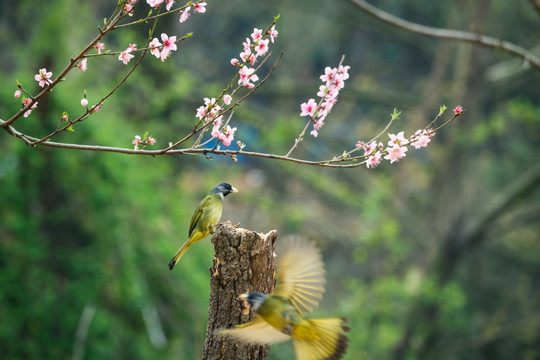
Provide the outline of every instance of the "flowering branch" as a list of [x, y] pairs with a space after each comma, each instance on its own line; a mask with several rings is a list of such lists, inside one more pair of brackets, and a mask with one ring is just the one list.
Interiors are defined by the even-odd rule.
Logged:
[[[538, 70], [540, 70], [540, 58], [522, 47], [507, 41], [476, 33], [447, 29], [436, 28], [418, 24], [400, 18], [390, 14], [370, 4], [364, 0], [347, 0], [351, 3], [370, 15], [386, 23], [399, 28], [422, 35], [436, 38], [463, 41], [493, 49], [505, 51], [522, 59], [526, 65], [530, 64]], [[540, 3], [536, 0], [530, 0], [535, 9], [540, 13]]]
[[[204, 97], [204, 103], [196, 110], [193, 129], [175, 142], [156, 150], [150, 150], [146, 147], [156, 145], [157, 140], [146, 131], [143, 136], [136, 135], [131, 142], [132, 148], [79, 144], [51, 141], [54, 136], [65, 131], [74, 131], [73, 126], [94, 115], [117, 90], [126, 83], [143, 60], [148, 52], [163, 62], [177, 50], [177, 44], [191, 36], [191, 32], [180, 38], [162, 33], [159, 39], [153, 36], [158, 21], [165, 16], [180, 13], [180, 23], [188, 20], [192, 6], [194, 13], [204, 14], [206, 10], [206, 1], [190, 2], [183, 6], [174, 9], [174, 0], [145, 0], [151, 9], [147, 16], [136, 21], [121, 24], [122, 19], [133, 15], [135, 7], [140, 5], [138, 0], [122, 0], [109, 20], [105, 21], [103, 28], [99, 28], [99, 33], [78, 55], [74, 57], [58, 77], [54, 78], [52, 73], [43, 68], [35, 75], [35, 79], [43, 90], [35, 97], [18, 82], [14, 97], [21, 98], [22, 108], [7, 121], [0, 119], [0, 127], [10, 135], [33, 147], [40, 146], [87, 151], [113, 152], [134, 155], [194, 155], [209, 158], [213, 156], [227, 156], [236, 162], [239, 156], [266, 158], [322, 167], [351, 168], [363, 165], [369, 168], [377, 167], [384, 159], [393, 163], [404, 157], [409, 147], [425, 148], [435, 133], [460, 116], [463, 110], [460, 106], [454, 108], [454, 115], [438, 127], [433, 128], [446, 110], [445, 106], [441, 107], [439, 113], [429, 125], [405, 139], [403, 130], [397, 134], [389, 133], [388, 147], [379, 140], [399, 118], [400, 112], [394, 110], [386, 127], [368, 142], [358, 141], [340, 155], [321, 160], [309, 160], [290, 156], [303, 140], [309, 126], [314, 125], [310, 134], [316, 138], [324, 125], [325, 120], [338, 100], [339, 93], [345, 86], [350, 67], [344, 64], [344, 55], [336, 68], [326, 67], [320, 78], [323, 83], [317, 93], [319, 101], [311, 99], [300, 105], [300, 116], [308, 116], [307, 122], [286, 154], [282, 155], [253, 151], [243, 151], [246, 146], [241, 140], [235, 140], [236, 150], [220, 148], [232, 146], [238, 128], [234, 126], [233, 110], [249, 97], [267, 81], [279, 63], [283, 54], [279, 55], [261, 81], [258, 74], [274, 53], [268, 50], [278, 36], [276, 28], [279, 16], [264, 30], [255, 28], [242, 44], [242, 50], [237, 58], [231, 59], [230, 64], [236, 69], [231, 80], [217, 97]], [[86, 89], [80, 102], [86, 110], [73, 120], [65, 110], [55, 130], [41, 138], [22, 133], [12, 125], [22, 117], [27, 117], [37, 108], [38, 100], [50, 94], [54, 87], [58, 86], [68, 72], [75, 68], [86, 72], [88, 68], [87, 59], [108, 55], [118, 56], [118, 60], [127, 66], [138, 52], [140, 55], [120, 81], [107, 92], [95, 105], [89, 106]], [[135, 43], [131, 44], [123, 51], [105, 51], [105, 45], [101, 40], [112, 31], [150, 22], [146, 45], [139, 49]], [[222, 121], [228, 113], [228, 119]], [[191, 145], [185, 145], [191, 139]], [[164, 6], [167, 11], [161, 12]], [[152, 15], [153, 9], [158, 11]]]

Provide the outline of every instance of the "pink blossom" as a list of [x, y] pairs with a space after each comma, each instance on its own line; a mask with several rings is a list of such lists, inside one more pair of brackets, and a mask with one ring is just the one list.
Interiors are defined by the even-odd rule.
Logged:
[[149, 45], [151, 54], [155, 56], [156, 58], [160, 58], [160, 49], [159, 49], [161, 46], [162, 45], [157, 38], [154, 38], [150, 43]]
[[265, 40], [260, 40], [256, 46], [257, 55], [260, 56], [265, 55], [269, 48], [268, 43], [269, 45], [269, 40], [267, 39]]
[[231, 59], [230, 63], [232, 64], [230, 65], [236, 66], [240, 66], [240, 63], [238, 59], [234, 58], [232, 59]]
[[[247, 40], [243, 42], [242, 45], [245, 53], [249, 53], [251, 48], [251, 40], [248, 38], [245, 39]], [[246, 54], [247, 57], [248, 54]], [[243, 57], [245, 56], [240, 56]]]
[[127, 65], [134, 56], [131, 53], [132, 50], [128, 47], [126, 50], [119, 55], [118, 60], [122, 61], [125, 64], [123, 65]]
[[313, 129], [310, 133], [312, 136], [317, 137], [318, 135], [318, 131], [315, 129]]
[[182, 23], [186, 21], [190, 16], [190, 13], [191, 5], [184, 10], [180, 11], [180, 15], [179, 22]]
[[100, 109], [100, 105], [98, 104], [96, 105], [93, 107], [92, 106], [91, 112], [95, 113]]
[[128, 49], [126, 49], [131, 51], [129, 52], [137, 50], [137, 44], [135, 43], [131, 44], [129, 44], [128, 47]]
[[372, 154], [376, 149], [377, 147], [377, 143], [376, 141], [372, 141], [370, 144], [364, 147], [364, 156]]
[[251, 37], [255, 43], [262, 39], [262, 30], [260, 29], [254, 28], [253, 33], [252, 32]]
[[248, 88], [254, 88], [254, 84], [250, 82], [252, 81], [254, 82], [259, 80], [258, 75], [254, 74], [255, 70], [254, 68], [250, 68], [246, 66], [245, 66], [239, 70], [239, 79], [238, 84], [244, 84], [242, 85]]
[[428, 131], [422, 130], [418, 130], [415, 134], [416, 140], [413, 141], [412, 145], [417, 149], [424, 147], [427, 147], [428, 143], [431, 141], [430, 136], [430, 132]]
[[86, 98], [82, 98], [84, 99], [81, 99], [81, 106], [86, 107], [88, 104], [88, 100]]
[[358, 141], [355, 146], [357, 148], [361, 149], [365, 147], [365, 143], [362, 141]]
[[222, 124], [222, 120], [223, 116], [220, 116], [218, 117], [213, 120], [213, 126], [218, 128], [221, 127]]
[[141, 141], [141, 137], [137, 135], [136, 135], [133, 141], [132, 140], [132, 144], [134, 144], [134, 149], [137, 150], [138, 150], [138, 146], [142, 143]]
[[132, 15], [133, 17], [132, 9], [133, 11], [133, 5], [131, 4], [126, 4], [124, 8], [124, 12], [128, 14], [127, 15], [131, 17]]
[[70, 119], [69, 118], [67, 115], [63, 114], [61, 118], [62, 121], [66, 122]]
[[163, 61], [168, 57], [169, 57], [171, 52], [177, 50], [176, 40], [176, 36], [167, 37], [169, 36], [165, 33], [161, 33], [161, 38], [163, 42], [163, 48], [161, 52], [161, 60]]
[[223, 97], [223, 100], [226, 105], [229, 105], [231, 103], [232, 99], [232, 98], [229, 94], [225, 94]]
[[463, 107], [460, 105], [456, 106], [453, 110], [454, 114], [456, 115], [460, 115], [463, 111]]
[[85, 57], [77, 66], [81, 71], [85, 72], [87, 69], [87, 60]]
[[326, 67], [325, 70], [325, 74], [321, 75], [320, 78], [323, 82], [330, 83], [333, 81], [337, 73], [337, 69], [333, 69], [329, 67]]
[[193, 4], [194, 10], [194, 12], [201, 13], [205, 13], [206, 11], [206, 7], [207, 3], [205, 2], [201, 2], [199, 3]]
[[325, 85], [320, 85], [319, 87], [319, 91], [317, 92], [317, 96], [321, 97], [321, 98], [326, 96], [329, 90], [327, 86]]
[[171, 7], [174, 5], [175, 1], [173, 0], [165, 0], [166, 2], [166, 10], [169, 11], [170, 11]]
[[319, 130], [324, 124], [324, 118], [319, 118], [318, 120], [314, 122], [313, 126], [315, 130]]
[[[37, 108], [38, 102], [35, 102], [31, 107], [31, 108], [26, 111], [23, 115], [25, 118], [29, 116], [33, 110]], [[31, 101], [25, 104], [26, 105], [27, 105], [32, 101], [29, 99], [27, 99]]]
[[369, 156], [366, 162], [366, 167], [369, 168], [374, 168], [380, 164], [381, 160], [381, 156], [382, 156], [380, 152], [377, 152], [371, 156]]
[[312, 117], [314, 116], [317, 109], [317, 104], [314, 99], [309, 99], [307, 103], [305, 103], [301, 104], [301, 111], [300, 116], [308, 116]]
[[347, 80], [349, 77], [348, 71], [350, 68], [350, 66], [339, 66], [337, 73], [343, 80]]
[[157, 7], [162, 4], [164, 0], [147, 0], [147, 3], [152, 7]]
[[196, 117], [202, 120], [202, 117], [203, 119], [205, 115], [206, 117], [207, 109], [205, 106], [200, 106], [197, 110]]
[[156, 143], [156, 139], [154, 137], [150, 136], [149, 136], [147, 140], [147, 143], [152, 145]]
[[390, 138], [390, 141], [388, 141], [388, 146], [394, 146], [401, 145], [403, 141], [404, 142], [406, 141], [404, 137], [404, 132], [402, 131], [397, 134], [398, 135], [392, 134], [388, 134]]
[[394, 146], [390, 148], [390, 147], [386, 149], [389, 153], [383, 158], [391, 161], [389, 163], [393, 163], [406, 156], [407, 148], [408, 147], [402, 147], [398, 145], [394, 145]]
[[47, 72], [46, 68], [41, 68], [43, 69], [40, 69], [38, 74], [35, 75], [35, 80], [38, 81], [40, 87], [44, 87], [52, 82], [50, 79], [52, 76], [52, 72]]
[[278, 32], [279, 31], [275, 30], [275, 24], [268, 32], [268, 33], [270, 36], [271, 42], [274, 43], [274, 39], [278, 36]]
[[24, 106], [26, 106], [30, 104], [31, 104], [32, 100], [33, 99], [28, 98], [24, 98], [23, 101]]
[[219, 138], [221, 133], [218, 126], [214, 126], [212, 130], [211, 135], [214, 138]]
[[100, 42], [98, 42], [95, 46], [94, 44], [94, 48], [98, 50], [98, 54], [101, 54], [101, 51], [104, 50], [105, 46], [104, 43]]
[[19, 98], [21, 96], [22, 92], [19, 88], [18, 90], [15, 91], [14, 96], [15, 98]]
[[237, 129], [236, 127], [232, 128], [228, 125], [227, 126], [224, 132], [219, 135], [219, 139], [222, 141], [223, 145], [228, 146], [230, 145], [234, 137], [234, 133], [235, 133]]

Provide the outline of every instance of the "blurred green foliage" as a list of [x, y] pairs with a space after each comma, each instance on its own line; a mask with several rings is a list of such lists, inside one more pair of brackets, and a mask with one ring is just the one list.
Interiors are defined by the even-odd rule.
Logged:
[[[241, 191], [225, 201], [223, 218], [255, 231], [278, 230], [281, 235], [300, 234], [316, 241], [323, 251], [328, 273], [327, 294], [314, 316], [346, 316], [350, 323], [350, 347], [345, 359], [532, 359], [540, 357], [540, 219], [538, 179], [501, 209], [471, 237], [471, 231], [484, 214], [491, 214], [498, 198], [529, 171], [537, 170], [540, 145], [540, 73], [509, 63], [509, 55], [467, 45], [424, 38], [388, 27], [360, 12], [345, 1], [282, 1], [250, 2], [235, 0], [208, 5], [208, 11], [179, 25], [177, 15], [163, 19], [156, 31], [180, 36], [194, 32], [165, 63], [147, 57], [134, 76], [93, 116], [75, 127], [75, 132], [58, 134], [56, 141], [128, 147], [134, 136], [148, 131], [163, 147], [192, 129], [195, 111], [205, 97], [216, 97], [235, 72], [230, 62], [254, 27], [265, 28], [280, 13], [279, 36], [272, 49], [286, 54], [269, 81], [234, 113], [232, 121], [247, 149], [284, 154], [304, 124], [298, 116], [299, 104], [314, 96], [325, 66], [336, 66], [343, 53], [351, 70], [351, 79], [317, 139], [307, 136], [295, 154], [310, 159], [340, 154], [359, 140], [370, 139], [384, 127], [394, 106], [404, 112], [392, 131], [412, 132], [429, 122], [441, 106], [462, 104], [467, 111], [458, 121], [439, 133], [425, 150], [412, 151], [401, 162], [376, 169], [333, 170], [249, 158], [208, 160], [200, 156], [148, 157], [28, 147], [3, 132], [0, 136], [0, 347], [3, 359], [87, 358], [199, 359], [204, 338], [208, 303], [208, 270], [212, 261], [212, 247], [208, 239], [197, 244], [171, 273], [166, 265], [185, 237], [192, 211], [207, 191], [220, 181], [228, 181]], [[20, 108], [13, 96], [17, 79], [30, 91], [38, 91], [32, 76], [43, 66], [57, 74], [96, 33], [96, 26], [111, 13], [114, 1], [77, 2], [58, 0], [45, 3], [0, 1], [0, 118], [7, 119]], [[538, 18], [527, 1], [441, 2], [383, 0], [373, 3], [394, 14], [431, 26], [465, 29], [472, 27], [531, 49], [539, 44]], [[127, 68], [113, 57], [89, 58], [87, 72], [72, 71], [31, 116], [14, 124], [21, 131], [43, 136], [56, 128], [63, 110], [77, 117], [84, 88], [92, 105], [123, 77]], [[106, 49], [124, 50], [129, 42], [143, 45], [148, 29], [140, 26], [111, 34], [106, 40]], [[292, 355], [290, 343], [274, 346], [270, 359], [289, 359]], [[511, 69], [510, 75], [493, 80], [485, 74], [501, 64]], [[83, 327], [86, 308], [88, 336], [76, 336]]]

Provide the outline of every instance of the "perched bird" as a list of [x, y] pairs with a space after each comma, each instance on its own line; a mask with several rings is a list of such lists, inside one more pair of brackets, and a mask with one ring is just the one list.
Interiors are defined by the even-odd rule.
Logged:
[[253, 321], [246, 324], [238, 325], [232, 329], [219, 330], [219, 334], [230, 337], [243, 342], [257, 344], [270, 344], [285, 341], [292, 338], [295, 354], [297, 360], [306, 360], [339, 359], [344, 355], [347, 345], [346, 332], [350, 329], [345, 325], [346, 319], [342, 318], [314, 319], [308, 319], [303, 316], [318, 305], [324, 291], [325, 277], [325, 271], [319, 250], [310, 243], [301, 239], [294, 239], [286, 244], [278, 254], [277, 267], [278, 284], [275, 293], [268, 295], [256, 292], [252, 292], [238, 296], [247, 301], [257, 313]]
[[189, 230], [189, 238], [182, 246], [171, 260], [169, 264], [169, 269], [172, 270], [176, 264], [181, 258], [191, 245], [206, 237], [210, 234], [213, 234], [215, 225], [219, 222], [222, 214], [222, 202], [224, 197], [231, 193], [237, 192], [239, 191], [228, 183], [221, 183], [216, 186], [201, 200], [192, 217]]

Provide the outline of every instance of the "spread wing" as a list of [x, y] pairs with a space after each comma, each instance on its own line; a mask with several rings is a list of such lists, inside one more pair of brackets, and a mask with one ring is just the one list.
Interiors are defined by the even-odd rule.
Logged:
[[199, 221], [200, 218], [203, 213], [203, 211], [208, 205], [211, 199], [211, 195], [207, 195], [199, 204], [194, 213], [191, 220], [189, 231], [189, 235], [190, 237], [194, 229]]
[[271, 344], [288, 340], [289, 336], [277, 330], [266, 322], [263, 318], [257, 315], [252, 322], [246, 324], [238, 325], [232, 329], [228, 329], [218, 330], [218, 335], [229, 337], [245, 343], [260, 344]]
[[296, 237], [287, 241], [278, 249], [277, 260], [277, 270], [278, 284], [275, 294], [288, 299], [302, 315], [311, 312], [318, 304], [321, 299], [324, 291], [325, 277], [324, 263], [322, 261], [319, 249], [305, 239]]

